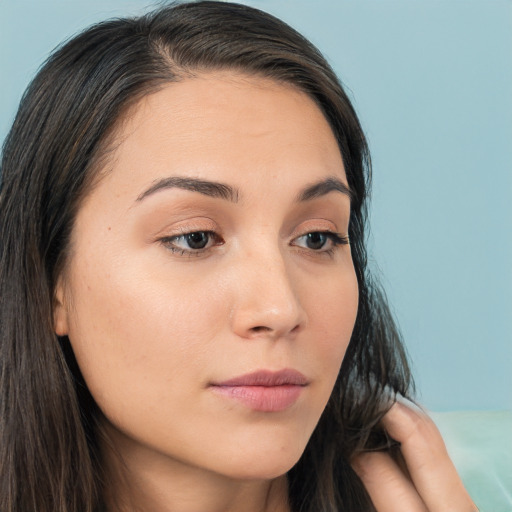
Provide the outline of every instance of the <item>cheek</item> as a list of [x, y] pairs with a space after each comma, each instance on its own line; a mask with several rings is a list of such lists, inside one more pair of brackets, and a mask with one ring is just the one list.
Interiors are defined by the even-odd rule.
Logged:
[[315, 293], [311, 291], [307, 294], [308, 328], [314, 336], [314, 340], [306, 341], [303, 352], [310, 361], [314, 361], [314, 366], [322, 369], [321, 382], [325, 401], [328, 399], [337, 377], [351, 338], [357, 314], [359, 298], [357, 279], [354, 271], [351, 266], [336, 279], [325, 280]]
[[133, 401], [150, 406], [146, 397], [151, 396], [157, 401], [164, 399], [168, 401], [173, 389], [180, 390], [174, 396], [178, 397], [190, 382], [205, 378], [199, 371], [209, 357], [210, 341], [221, 326], [221, 319], [226, 317], [221, 300], [217, 300], [212, 290], [204, 289], [199, 293], [178, 278], [166, 279], [161, 275], [152, 275], [132, 265], [116, 264], [107, 269], [96, 264], [90, 267], [106, 269], [101, 273], [89, 271], [85, 267], [74, 273], [73, 288], [75, 298], [70, 313], [69, 337], [78, 362], [88, 386], [99, 406], [118, 414]]
[[314, 330], [323, 331], [326, 346], [333, 350], [337, 349], [344, 351], [349, 340], [354, 326], [358, 307], [359, 295], [357, 279], [352, 264], [337, 275], [331, 276], [323, 281], [321, 285], [315, 288], [311, 285], [309, 294], [304, 294], [308, 299], [309, 317]]

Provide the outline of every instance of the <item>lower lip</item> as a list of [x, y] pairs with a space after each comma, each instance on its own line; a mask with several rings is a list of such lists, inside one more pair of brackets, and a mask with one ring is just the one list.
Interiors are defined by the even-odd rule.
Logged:
[[267, 412], [277, 412], [286, 410], [294, 404], [298, 399], [303, 389], [303, 386], [297, 385], [281, 385], [277, 386], [211, 386], [215, 392], [241, 403], [256, 411]]

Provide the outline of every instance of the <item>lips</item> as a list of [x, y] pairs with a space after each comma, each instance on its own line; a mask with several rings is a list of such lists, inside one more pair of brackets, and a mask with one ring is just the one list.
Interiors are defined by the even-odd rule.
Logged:
[[263, 370], [240, 376], [217, 383], [211, 384], [210, 388], [217, 394], [240, 403], [253, 410], [263, 412], [278, 412], [286, 410], [298, 400], [303, 390], [309, 383], [307, 378], [298, 371], [291, 369], [285, 369], [278, 372]]

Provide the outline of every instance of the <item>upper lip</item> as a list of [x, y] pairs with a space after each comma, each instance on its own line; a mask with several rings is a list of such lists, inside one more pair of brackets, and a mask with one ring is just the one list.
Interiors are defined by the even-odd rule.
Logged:
[[269, 387], [287, 385], [291, 385], [304, 386], [308, 384], [308, 380], [303, 374], [296, 370], [292, 369], [284, 369], [279, 371], [265, 370], [259, 370], [254, 372], [239, 376], [220, 382], [215, 383], [212, 385], [225, 387], [246, 386], [260, 386]]

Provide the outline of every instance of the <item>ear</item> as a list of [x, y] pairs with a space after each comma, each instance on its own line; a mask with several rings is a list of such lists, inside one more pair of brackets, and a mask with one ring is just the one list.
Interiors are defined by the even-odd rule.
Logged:
[[66, 305], [64, 287], [62, 276], [59, 276], [55, 290], [53, 306], [53, 324], [55, 333], [59, 336], [64, 336], [68, 334], [68, 313]]

